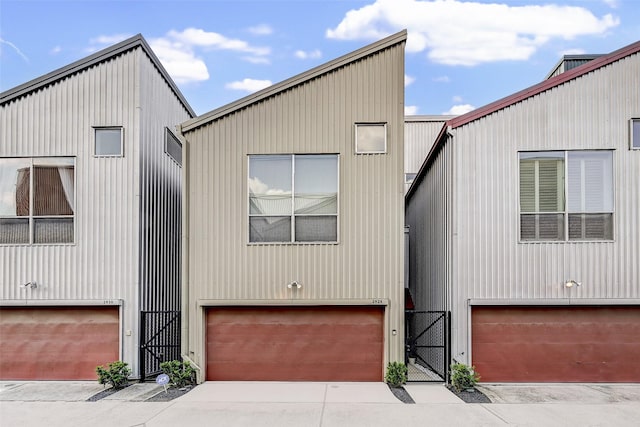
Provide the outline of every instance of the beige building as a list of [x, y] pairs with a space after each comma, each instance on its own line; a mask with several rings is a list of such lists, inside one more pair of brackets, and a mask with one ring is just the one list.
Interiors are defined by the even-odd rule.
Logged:
[[407, 35], [404, 31], [181, 124], [185, 153], [184, 245], [183, 353], [200, 368], [199, 380], [352, 380], [381, 381], [388, 361], [404, 360], [403, 205], [404, 47]]

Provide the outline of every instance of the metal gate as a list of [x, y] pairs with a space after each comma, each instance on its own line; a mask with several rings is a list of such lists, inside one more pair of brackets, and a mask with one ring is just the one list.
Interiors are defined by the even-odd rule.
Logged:
[[181, 348], [181, 315], [180, 311], [141, 311], [140, 340], [140, 348], [139, 352], [140, 360], [140, 381], [144, 381], [146, 378], [157, 375], [161, 372], [160, 363], [173, 360], [181, 360], [180, 352]]
[[427, 311], [405, 310], [405, 329], [406, 333], [405, 344], [406, 362], [408, 369], [408, 381], [423, 382], [448, 382], [448, 368], [450, 364], [450, 313], [446, 311]]

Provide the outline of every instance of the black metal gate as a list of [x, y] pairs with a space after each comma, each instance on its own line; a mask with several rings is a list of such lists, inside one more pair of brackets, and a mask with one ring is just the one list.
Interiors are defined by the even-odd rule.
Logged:
[[450, 313], [446, 311], [428, 311], [406, 310], [405, 315], [405, 353], [408, 370], [408, 381], [425, 382], [448, 382], [448, 368], [450, 364]]
[[141, 311], [140, 340], [140, 381], [144, 381], [148, 377], [154, 376], [160, 373], [160, 363], [173, 360], [181, 360], [180, 352], [181, 348], [181, 315], [180, 311]]

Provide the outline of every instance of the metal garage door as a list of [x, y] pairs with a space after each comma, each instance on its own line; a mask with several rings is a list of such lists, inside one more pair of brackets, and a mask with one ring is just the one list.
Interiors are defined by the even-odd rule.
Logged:
[[264, 307], [212, 308], [207, 311], [207, 380], [258, 380], [273, 381], [278, 380], [299, 381], [381, 381], [383, 369], [383, 307], [360, 307], [324, 306], [320, 307]]
[[485, 382], [640, 382], [640, 365], [637, 360], [640, 353], [640, 306], [601, 307], [472, 307], [472, 359], [477, 371]]
[[0, 336], [2, 340], [0, 347], [0, 380], [96, 380], [95, 366], [119, 360], [119, 318], [118, 307], [3, 307], [0, 311]]

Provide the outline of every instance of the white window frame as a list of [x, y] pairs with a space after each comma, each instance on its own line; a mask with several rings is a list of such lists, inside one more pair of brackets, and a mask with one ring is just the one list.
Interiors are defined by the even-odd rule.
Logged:
[[[247, 175], [246, 179], [247, 185], [247, 193], [246, 197], [247, 203], [247, 244], [252, 245], [334, 245], [339, 243], [340, 237], [340, 155], [336, 153], [309, 153], [287, 154], [278, 154], [270, 153], [268, 154], [251, 154], [247, 156]], [[274, 215], [252, 214], [251, 211], [250, 196], [251, 192], [249, 185], [251, 175], [250, 162], [252, 156], [291, 156], [291, 212], [287, 215]], [[335, 156], [336, 160], [336, 214], [295, 214], [295, 158], [299, 156], [316, 156]], [[336, 240], [310, 241], [296, 241], [295, 230], [295, 221], [296, 217], [304, 217], [306, 216], [327, 216], [336, 218]], [[287, 241], [279, 241], [257, 242], [251, 241], [251, 225], [250, 221], [252, 217], [267, 217], [271, 216], [290, 216], [291, 240]]]
[[[631, 118], [629, 121], [629, 145], [631, 150], [640, 150], [640, 118]], [[634, 138], [638, 138], [638, 146], [634, 145]], [[637, 131], [637, 135], [636, 132], [634, 132]]]
[[[77, 223], [76, 219], [77, 213], [77, 181], [76, 172], [77, 158], [74, 156], [39, 156], [35, 157], [25, 157], [21, 158], [29, 161], [30, 174], [29, 175], [29, 214], [21, 216], [13, 215], [2, 215], [2, 219], [28, 219], [29, 238], [28, 242], [20, 243], [0, 243], [0, 246], [23, 246], [32, 245], [36, 246], [73, 245], [75, 244], [77, 233]], [[41, 159], [58, 159], [71, 159], [74, 171], [73, 188], [74, 206], [72, 207], [73, 211], [72, 215], [34, 215], [35, 191], [35, 184], [34, 163]], [[73, 239], [68, 242], [35, 242], [35, 222], [39, 219], [58, 219], [71, 219], [73, 226]], [[0, 158], [1, 159], [9, 159], [9, 157]]]
[[[590, 150], [586, 149], [584, 150], [541, 150], [519, 151], [518, 156], [518, 233], [519, 243], [527, 244], [548, 243], [585, 243], [594, 242], [603, 243], [615, 241], [615, 189], [614, 156], [615, 150], [610, 149]], [[569, 164], [568, 160], [570, 152], [599, 152], [611, 152], [612, 170], [612, 183], [611, 188], [613, 203], [611, 212], [572, 212], [569, 207], [569, 181], [568, 174]], [[536, 153], [534, 152], [547, 153], [555, 152], [558, 153], [563, 153], [564, 165], [564, 210], [555, 212], [522, 212], [520, 200], [520, 171], [521, 159], [520, 155], [526, 153]], [[612, 235], [611, 239], [570, 239], [569, 220], [569, 215], [584, 214], [598, 214], [596, 213], [611, 214], [612, 228]], [[554, 240], [544, 239], [522, 239], [521, 221], [522, 215], [536, 215], [539, 214], [563, 214], [564, 234], [563, 239]]]
[[[388, 149], [388, 140], [387, 123], [383, 122], [369, 122], [371, 123], [364, 122], [354, 123], [355, 132], [354, 133], [354, 149], [356, 154], [386, 154]], [[384, 149], [380, 151], [378, 150], [363, 150], [359, 148], [358, 143], [358, 129], [361, 127], [382, 127], [384, 132]]]
[[[124, 157], [124, 128], [121, 126], [93, 126], [93, 153], [94, 157], [99, 158], [119, 158]], [[104, 130], [120, 130], [120, 150], [119, 154], [97, 154], [98, 135], [97, 137], [98, 132]]]

